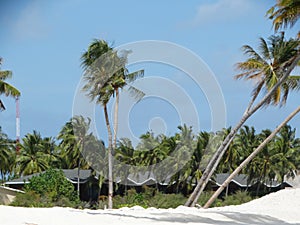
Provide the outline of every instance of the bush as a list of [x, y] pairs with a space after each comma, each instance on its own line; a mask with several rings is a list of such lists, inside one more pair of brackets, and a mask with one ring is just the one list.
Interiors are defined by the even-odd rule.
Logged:
[[[236, 193], [226, 196], [223, 200], [221, 199], [216, 199], [215, 202], [209, 207], [218, 207], [232, 205], [239, 205], [250, 201], [253, 199], [248, 192], [244, 191], [237, 191]], [[203, 192], [198, 201], [198, 203], [201, 207], [202, 206], [207, 202], [214, 192], [212, 191], [208, 191], [210, 192]]]
[[74, 207], [80, 202], [72, 184], [65, 177], [62, 171], [58, 170], [51, 169], [43, 173], [38, 176], [32, 177], [29, 181], [29, 183], [24, 185], [25, 194], [21, 194], [17, 195], [15, 199], [11, 205], [17, 206], [32, 207], [50, 207], [55, 206]]
[[114, 200], [114, 206], [115, 208], [130, 207], [137, 205], [146, 208], [148, 207], [148, 200], [145, 193], [137, 193], [135, 189], [132, 189], [128, 190], [125, 196], [115, 196], [113, 200]]
[[226, 205], [239, 205], [248, 202], [252, 200], [252, 198], [249, 194], [248, 192], [244, 191], [237, 191], [235, 194], [226, 196], [224, 199], [223, 203], [224, 207]]
[[[210, 198], [213, 194], [215, 192], [211, 191], [206, 191], [204, 192], [200, 195], [200, 196], [198, 200], [198, 204], [201, 206], [203, 206]], [[212, 205], [210, 206], [213, 207], [217, 207], [222, 206], [222, 200], [220, 199], [216, 199]]]
[[150, 207], [161, 208], [175, 208], [185, 203], [187, 199], [181, 194], [164, 194], [160, 192], [157, 192], [154, 197], [149, 200], [149, 205]]

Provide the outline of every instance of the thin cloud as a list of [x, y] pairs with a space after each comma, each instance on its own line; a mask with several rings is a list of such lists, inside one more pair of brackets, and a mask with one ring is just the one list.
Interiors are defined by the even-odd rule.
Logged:
[[197, 12], [193, 20], [193, 24], [196, 25], [201, 25], [209, 23], [222, 22], [231, 21], [237, 19], [241, 16], [246, 14], [249, 10], [251, 8], [251, 4], [253, 0], [217, 0], [219, 1], [209, 4], [203, 4], [198, 7]]
[[40, 6], [38, 1], [33, 1], [22, 10], [19, 17], [15, 23], [13, 27], [13, 31], [14, 35], [18, 38], [39, 38], [45, 36], [47, 32], [47, 28], [42, 15], [42, 10]]

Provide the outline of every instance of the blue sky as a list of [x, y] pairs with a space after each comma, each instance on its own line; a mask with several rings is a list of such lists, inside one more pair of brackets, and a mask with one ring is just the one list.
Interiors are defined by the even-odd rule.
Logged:
[[[169, 0], [161, 1], [143, 1], [131, 0], [127, 1], [67, 0], [40, 1], [36, 0], [25, 0], [23, 1], [9, 1], [0, 3], [1, 50], [0, 55], [4, 60], [2, 69], [8, 69], [13, 71], [13, 78], [9, 82], [18, 87], [22, 94], [21, 99], [21, 137], [34, 130], [40, 131], [43, 136], [56, 136], [61, 128], [72, 116], [72, 105], [77, 86], [82, 75], [82, 69], [80, 65], [80, 57], [94, 38], [103, 39], [111, 43], [116, 47], [131, 42], [147, 40], [158, 40], [171, 42], [189, 49], [200, 57], [214, 73], [222, 91], [227, 110], [226, 117], [226, 126], [235, 125], [243, 113], [250, 98], [252, 83], [233, 80], [233, 75], [237, 73], [234, 69], [234, 64], [245, 59], [240, 49], [245, 43], [256, 47], [259, 37], [267, 38], [273, 33], [271, 23], [264, 15], [267, 10], [274, 4], [275, 0], [229, 0], [173, 1]], [[143, 100], [134, 107], [128, 119], [133, 133], [138, 136], [151, 128], [155, 129], [156, 123], [160, 124], [157, 131], [164, 132], [168, 135], [174, 133], [181, 122], [176, 114], [176, 110], [165, 101], [149, 98]], [[132, 66], [133, 69], [145, 69], [145, 77], [156, 76], [161, 76], [173, 81], [186, 91], [198, 111], [201, 130], [210, 130], [210, 110], [204, 93], [186, 76], [176, 69], [167, 66], [148, 63]], [[299, 103], [299, 93], [292, 93], [286, 106], [282, 108], [272, 107], [260, 110], [246, 123], [251, 126], [255, 126], [257, 130], [268, 128], [272, 129], [284, 119]], [[0, 113], [0, 123], [3, 129], [12, 139], [15, 135], [15, 105], [14, 100], [1, 96], [8, 110]], [[101, 111], [97, 110], [97, 128], [101, 138], [106, 136]], [[299, 116], [290, 122], [293, 127], [300, 128], [300, 120]], [[296, 34], [291, 30], [288, 35]]]

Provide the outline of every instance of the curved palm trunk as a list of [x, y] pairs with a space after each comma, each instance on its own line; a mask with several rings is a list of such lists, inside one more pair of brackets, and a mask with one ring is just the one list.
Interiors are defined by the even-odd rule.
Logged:
[[[262, 100], [250, 109], [247, 107], [246, 111], [234, 129], [232, 129], [215, 153], [211, 159], [204, 172], [201, 178], [193, 192], [190, 196], [185, 205], [186, 206], [194, 207], [197, 202], [200, 195], [203, 191], [218, 165], [222, 157], [230, 144], [233, 140], [235, 135], [249, 117], [253, 115], [260, 107], [264, 105], [281, 84], [287, 79], [291, 72], [295, 67], [300, 59], [300, 54], [298, 54], [294, 61], [291, 64], [287, 70], [286, 70], [284, 75], [273, 87], [264, 97]], [[250, 101], [250, 106], [252, 103]]]
[[255, 157], [265, 146], [280, 130], [283, 127], [300, 111], [300, 106], [299, 106], [272, 132], [253, 152], [237, 167], [234, 171], [224, 182], [213, 195], [204, 206], [204, 208], [208, 208], [215, 200], [220, 194], [224, 189], [224, 188], [228, 186], [228, 185], [235, 176]]
[[111, 209], [113, 208], [113, 203], [112, 199], [113, 195], [113, 184], [112, 167], [113, 169], [112, 160], [112, 134], [107, 110], [107, 106], [105, 104], [104, 107], [104, 111], [106, 123], [108, 134], [108, 184], [108, 208]]

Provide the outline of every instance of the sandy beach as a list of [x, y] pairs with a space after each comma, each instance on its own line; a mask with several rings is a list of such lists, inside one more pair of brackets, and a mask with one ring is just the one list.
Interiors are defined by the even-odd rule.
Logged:
[[117, 225], [121, 224], [140, 225], [157, 224], [161, 225], [174, 224], [192, 224], [215, 225], [219, 224], [222, 225], [229, 224], [233, 225], [244, 224], [254, 224], [258, 225], [263, 224], [277, 225], [300, 224], [300, 188], [296, 189], [287, 189], [276, 192], [242, 205], [207, 209], [208, 210], [193, 208], [189, 208], [181, 206], [175, 209], [158, 209], [152, 208], [144, 209], [138, 206], [130, 208], [125, 208], [109, 210], [82, 210], [56, 207], [52, 208], [28, 208], [4, 206], [0, 206], [0, 225], [89, 225], [104, 224]]

